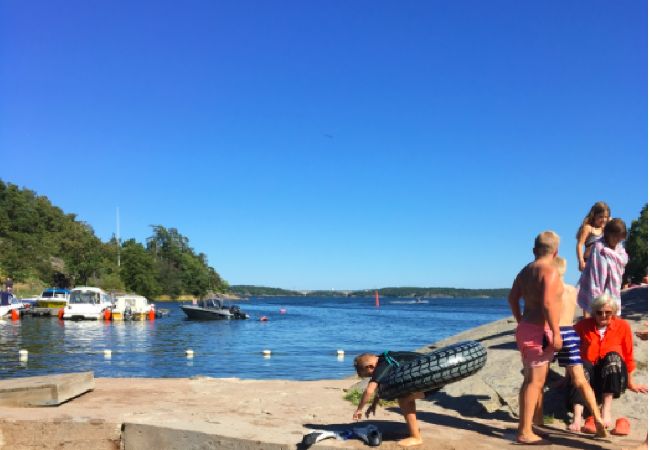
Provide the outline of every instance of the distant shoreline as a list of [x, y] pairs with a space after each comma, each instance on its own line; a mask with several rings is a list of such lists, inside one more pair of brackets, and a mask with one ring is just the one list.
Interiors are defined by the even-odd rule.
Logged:
[[294, 297], [342, 297], [363, 298], [374, 297], [377, 293], [380, 298], [421, 298], [426, 299], [449, 298], [506, 298], [510, 290], [506, 288], [486, 289], [472, 289], [437, 287], [386, 287], [375, 289], [349, 290], [292, 290], [262, 286], [246, 285], [232, 285], [228, 291], [232, 294], [242, 297]]

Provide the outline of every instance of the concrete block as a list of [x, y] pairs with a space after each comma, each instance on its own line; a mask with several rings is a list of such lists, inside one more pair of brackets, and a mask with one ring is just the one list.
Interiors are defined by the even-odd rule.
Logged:
[[[122, 434], [122, 450], [129, 450], [156, 449], [163, 450], [295, 450], [297, 445], [282, 444], [235, 438], [186, 429], [144, 424], [124, 423]], [[340, 450], [341, 447], [333, 447], [326, 445], [318, 444], [310, 448], [317, 450]]]
[[94, 372], [80, 372], [75, 373], [19, 378], [0, 381], [0, 406], [11, 407], [27, 407], [50, 406], [58, 405], [93, 389], [94, 389]]

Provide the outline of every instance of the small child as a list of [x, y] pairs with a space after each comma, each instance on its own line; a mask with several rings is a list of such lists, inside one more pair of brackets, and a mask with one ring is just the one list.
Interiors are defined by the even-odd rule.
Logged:
[[[416, 359], [423, 355], [413, 352], [385, 352], [380, 355], [365, 353], [357, 356], [354, 361], [354, 365], [359, 378], [371, 377], [356, 410], [353, 415], [353, 420], [361, 420], [364, 406], [373, 398], [372, 402], [365, 413], [366, 418], [375, 413], [376, 407], [379, 401], [379, 396], [375, 395], [381, 382], [395, 365], [401, 364]], [[410, 436], [397, 442], [401, 446], [407, 447], [423, 444], [417, 421], [415, 399], [424, 399], [425, 393], [417, 392], [397, 399], [399, 405], [408, 427]]]
[[[593, 391], [584, 374], [580, 352], [580, 338], [576, 333], [573, 327], [575, 312], [577, 304], [576, 299], [577, 295], [575, 286], [564, 284], [563, 279], [566, 269], [566, 259], [556, 255], [553, 261], [564, 287], [561, 299], [562, 305], [559, 323], [563, 346], [557, 354], [557, 359], [560, 367], [565, 367], [566, 377], [570, 379], [572, 386], [571, 394], [574, 396], [581, 395], [584, 402], [594, 417], [594, 430], [588, 429], [582, 430], [589, 433], [595, 433], [597, 437], [607, 437], [607, 432]], [[573, 402], [573, 422], [568, 426], [571, 431], [579, 432], [582, 428], [582, 415], [584, 407], [581, 402]]]
[[608, 293], [615, 299], [618, 305], [618, 315], [621, 315], [621, 299], [620, 290], [625, 267], [628, 261], [628, 256], [621, 243], [627, 236], [627, 230], [625, 222], [619, 218], [614, 218], [605, 225], [602, 239], [596, 242], [579, 281], [578, 304], [582, 309], [585, 317], [589, 317], [590, 306], [593, 300], [602, 294]]

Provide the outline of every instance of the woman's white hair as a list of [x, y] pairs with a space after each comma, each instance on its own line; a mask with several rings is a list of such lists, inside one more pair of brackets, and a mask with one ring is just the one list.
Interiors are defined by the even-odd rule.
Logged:
[[608, 306], [613, 310], [613, 315], [617, 315], [618, 311], [618, 304], [614, 298], [610, 294], [605, 293], [595, 298], [591, 304], [591, 311], [592, 315], [596, 315], [597, 312], [601, 310], [604, 306]]

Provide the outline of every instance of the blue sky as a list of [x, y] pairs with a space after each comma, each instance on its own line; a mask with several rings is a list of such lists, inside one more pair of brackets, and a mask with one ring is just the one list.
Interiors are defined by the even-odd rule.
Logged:
[[34, 190], [91, 225], [104, 241], [116, 230], [116, 207], [120, 212], [121, 237], [145, 241], [153, 224], [178, 228], [230, 284], [254, 284], [297, 289], [351, 289], [390, 286], [426, 286], [483, 288], [509, 287], [517, 271], [531, 259], [534, 235], [551, 228], [562, 236], [560, 253], [568, 258], [567, 282], [576, 283], [575, 232], [594, 201], [603, 200], [630, 225], [648, 198], [647, 2], [596, 1], [409, 1], [254, 1], [0, 1], [0, 6], [0, 157], [3, 180]]

